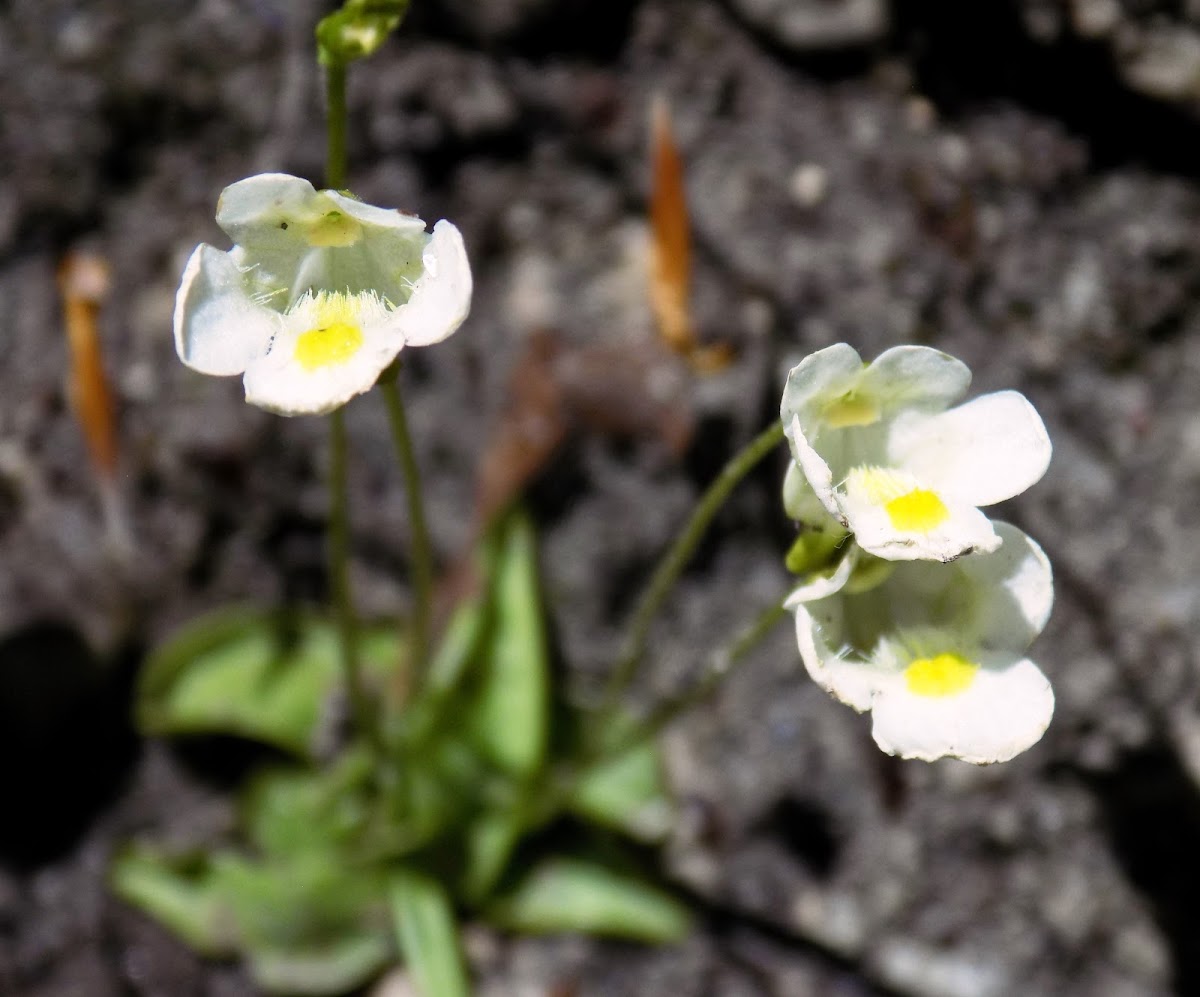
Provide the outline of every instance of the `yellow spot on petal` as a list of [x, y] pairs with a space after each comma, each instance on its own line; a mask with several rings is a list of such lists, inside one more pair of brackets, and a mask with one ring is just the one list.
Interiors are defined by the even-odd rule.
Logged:
[[858, 396], [852, 391], [827, 404], [823, 411], [823, 421], [831, 428], [845, 428], [871, 425], [879, 421], [881, 415], [879, 407], [874, 401]]
[[331, 210], [308, 224], [305, 234], [310, 246], [322, 248], [331, 247], [347, 247], [356, 244], [362, 236], [362, 226], [357, 220], [337, 210]]
[[943, 653], [930, 658], [920, 658], [913, 661], [903, 672], [909, 691], [920, 696], [935, 698], [947, 697], [964, 692], [973, 682], [980, 666], [954, 653]]
[[908, 532], [927, 533], [949, 518], [949, 511], [937, 494], [929, 490], [917, 488], [886, 502], [884, 507], [893, 526], [899, 531]]
[[293, 357], [305, 370], [312, 371], [320, 368], [342, 364], [351, 359], [362, 346], [364, 338], [362, 331], [357, 325], [341, 322], [335, 322], [328, 325], [307, 330], [298, 336]]

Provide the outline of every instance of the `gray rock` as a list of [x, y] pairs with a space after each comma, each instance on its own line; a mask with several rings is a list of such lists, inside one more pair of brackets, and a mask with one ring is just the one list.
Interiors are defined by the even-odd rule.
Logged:
[[798, 50], [834, 49], [873, 43], [883, 38], [889, 27], [888, 7], [882, 0], [734, 0], [734, 7], [746, 20], [785, 46]]

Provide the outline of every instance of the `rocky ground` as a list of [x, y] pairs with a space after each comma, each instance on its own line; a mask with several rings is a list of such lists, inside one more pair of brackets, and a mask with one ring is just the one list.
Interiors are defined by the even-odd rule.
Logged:
[[[577, 940], [511, 940], [472, 928], [469, 948], [483, 995], [828, 995], [1152, 997], [1200, 993], [1200, 661], [1200, 6], [1147, 0], [618, 0], [417, 0], [404, 34], [351, 76], [351, 184], [365, 199], [456, 221], [471, 247], [478, 291], [462, 333], [406, 369], [439, 552], [449, 559], [469, 538], [475, 471], [504, 400], [510, 370], [536, 331], [633, 353], [653, 335], [644, 295], [647, 110], [654, 94], [669, 97], [684, 158], [697, 247], [696, 317], [703, 334], [739, 348], [733, 369], [697, 382], [671, 375], [692, 442], [626, 425], [615, 437], [602, 415], [626, 401], [619, 375], [594, 377], [594, 411], [532, 491], [558, 645], [584, 686], [610, 661], [633, 591], [709, 476], [776, 408], [784, 371], [809, 350], [844, 339], [869, 356], [896, 342], [935, 343], [972, 365], [978, 389], [1020, 388], [1043, 412], [1056, 449], [1048, 477], [1003, 513], [1038, 537], [1056, 565], [1057, 611], [1034, 652], [1057, 689], [1056, 721], [1039, 747], [999, 768], [896, 762], [875, 751], [867, 723], [810, 684], [786, 627], [754, 653], [713, 703], [673, 728], [667, 746], [682, 812], [663, 865], [699, 906], [699, 931], [683, 946], [654, 950]], [[0, 940], [0, 992], [31, 997], [232, 997], [254, 992], [235, 967], [207, 965], [103, 891], [103, 868], [113, 844], [139, 831], [204, 838], [224, 828], [237, 761], [140, 741], [128, 725], [129, 685], [144, 649], [199, 610], [240, 600], [312, 599], [322, 594], [324, 424], [279, 419], [243, 406], [239, 383], [197, 377], [176, 362], [168, 333], [177, 274], [197, 240], [222, 243], [211, 212], [224, 184], [268, 168], [319, 178], [325, 147], [309, 31], [323, 4], [277, 0], [14, 0], [0, 8]], [[777, 505], [778, 464], [740, 490], [657, 630], [646, 691], [675, 688], [754, 603], [778, 593], [789, 529]], [[68, 408], [56, 265], [69, 249], [101, 254], [114, 284], [100, 320], [120, 411], [121, 487], [135, 554], [114, 560], [81, 436]], [[405, 524], [382, 411], [368, 400], [351, 405], [357, 589], [369, 610], [404, 602]]]

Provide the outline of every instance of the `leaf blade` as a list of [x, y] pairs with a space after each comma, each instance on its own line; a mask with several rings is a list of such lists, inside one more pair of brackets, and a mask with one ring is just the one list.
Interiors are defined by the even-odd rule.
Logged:
[[399, 947], [420, 993], [425, 997], [469, 997], [470, 992], [466, 970], [458, 940], [457, 928], [449, 898], [445, 890], [436, 880], [412, 870], [405, 869], [396, 872], [391, 879], [389, 894], [394, 926]]
[[514, 889], [491, 906], [489, 913], [492, 919], [505, 928], [532, 933], [578, 932], [655, 943], [677, 941], [687, 933], [690, 923], [689, 913], [681, 903], [659, 889], [632, 877], [614, 872], [601, 865], [578, 859], [561, 857], [545, 861], [524, 878]]

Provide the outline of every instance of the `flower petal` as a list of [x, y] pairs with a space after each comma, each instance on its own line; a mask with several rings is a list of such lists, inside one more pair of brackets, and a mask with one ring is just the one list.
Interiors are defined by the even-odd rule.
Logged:
[[828, 400], [854, 388], [865, 367], [858, 352], [846, 343], [838, 343], [820, 350], [806, 357], [789, 372], [781, 404], [781, 417], [785, 425], [789, 424], [794, 416], [801, 416], [809, 432], [815, 432], [813, 421], [816, 411]]
[[461, 233], [449, 221], [441, 220], [435, 226], [423, 254], [423, 273], [418, 279], [406, 304], [398, 311], [397, 322], [403, 333], [405, 345], [422, 346], [440, 342], [456, 331], [468, 314], [473, 288], [471, 271]]
[[236, 244], [244, 246], [253, 244], [266, 233], [279, 240], [303, 242], [303, 233], [287, 227], [281, 228], [280, 223], [313, 215], [317, 191], [309, 181], [283, 173], [267, 173], [249, 177], [226, 187], [218, 200], [216, 222]]
[[977, 764], [1006, 761], [1037, 743], [1049, 724], [1054, 708], [1054, 694], [1044, 675], [1030, 659], [982, 663], [964, 690], [946, 695], [925, 695], [914, 692], [903, 672], [890, 673], [885, 678], [872, 703], [873, 736], [879, 747], [890, 754], [929, 761], [944, 757], [954, 757]]
[[985, 553], [995, 550], [1001, 543], [987, 517], [974, 507], [928, 487], [914, 476], [889, 468], [868, 467], [854, 469], [846, 479], [843, 492], [837, 496], [843, 520], [864, 550], [887, 560], [910, 560], [925, 559], [946, 562], [971, 553]]
[[799, 415], [792, 415], [790, 425], [785, 424], [787, 437], [795, 460], [819, 501], [831, 515], [844, 525], [846, 521], [835, 494], [831, 467], [811, 445], [803, 430]]
[[254, 359], [264, 355], [280, 325], [279, 316], [255, 302], [245, 290], [243, 275], [230, 255], [202, 243], [193, 253], [186, 266], [176, 298], [174, 314], [174, 337], [178, 355], [186, 365], [202, 373], [213, 375], [241, 374]]
[[828, 574], [818, 573], [810, 577], [791, 592], [784, 603], [785, 609], [793, 610], [802, 603], [820, 600], [836, 593], [845, 587], [853, 572], [857, 562], [857, 548], [852, 547], [839, 561], [834, 571]]
[[417, 216], [407, 214], [396, 209], [388, 209], [375, 206], [346, 195], [338, 191], [329, 190], [322, 192], [327, 199], [345, 213], [364, 225], [381, 230], [398, 232], [410, 237], [415, 234], [425, 235], [425, 222]]
[[975, 506], [988, 506], [1019, 494], [1043, 477], [1051, 456], [1051, 444], [1040, 416], [1024, 396], [1012, 390], [987, 394], [948, 411], [933, 416], [905, 415], [896, 420], [889, 435], [888, 449], [891, 460], [934, 488]]
[[797, 598], [794, 592], [785, 605], [794, 612], [798, 645], [806, 669], [816, 684], [839, 700], [859, 712], [869, 709], [879, 681], [879, 669], [859, 661], [845, 659], [837, 652], [843, 643], [845, 634], [844, 601], [837, 596], [809, 602]]
[[999, 549], [985, 557], [966, 558], [957, 565], [967, 583], [988, 594], [989, 598], [976, 600], [973, 627], [984, 647], [1020, 649], [1026, 648], [1047, 624], [1053, 603], [1053, 578], [1049, 560], [1038, 544], [1022, 531], [1008, 523], [994, 522], [993, 526], [1003, 542]]
[[251, 364], [246, 371], [244, 381], [247, 402], [281, 415], [325, 414], [338, 408], [355, 396], [370, 390], [404, 345], [396, 327], [396, 312], [388, 312], [360, 328], [361, 339], [344, 355], [316, 365], [306, 364], [303, 358], [302, 338], [309, 332], [290, 321], [277, 337], [269, 354]]
[[794, 521], [812, 527], [833, 526], [837, 525], [826, 508], [813, 489], [799, 464], [793, 460], [788, 463], [782, 490], [783, 506], [788, 517]]
[[939, 350], [919, 345], [905, 345], [891, 348], [878, 356], [863, 373], [859, 390], [879, 400], [883, 408], [893, 411], [901, 408], [914, 407], [938, 413], [964, 396], [971, 380], [971, 370], [959, 360]]

